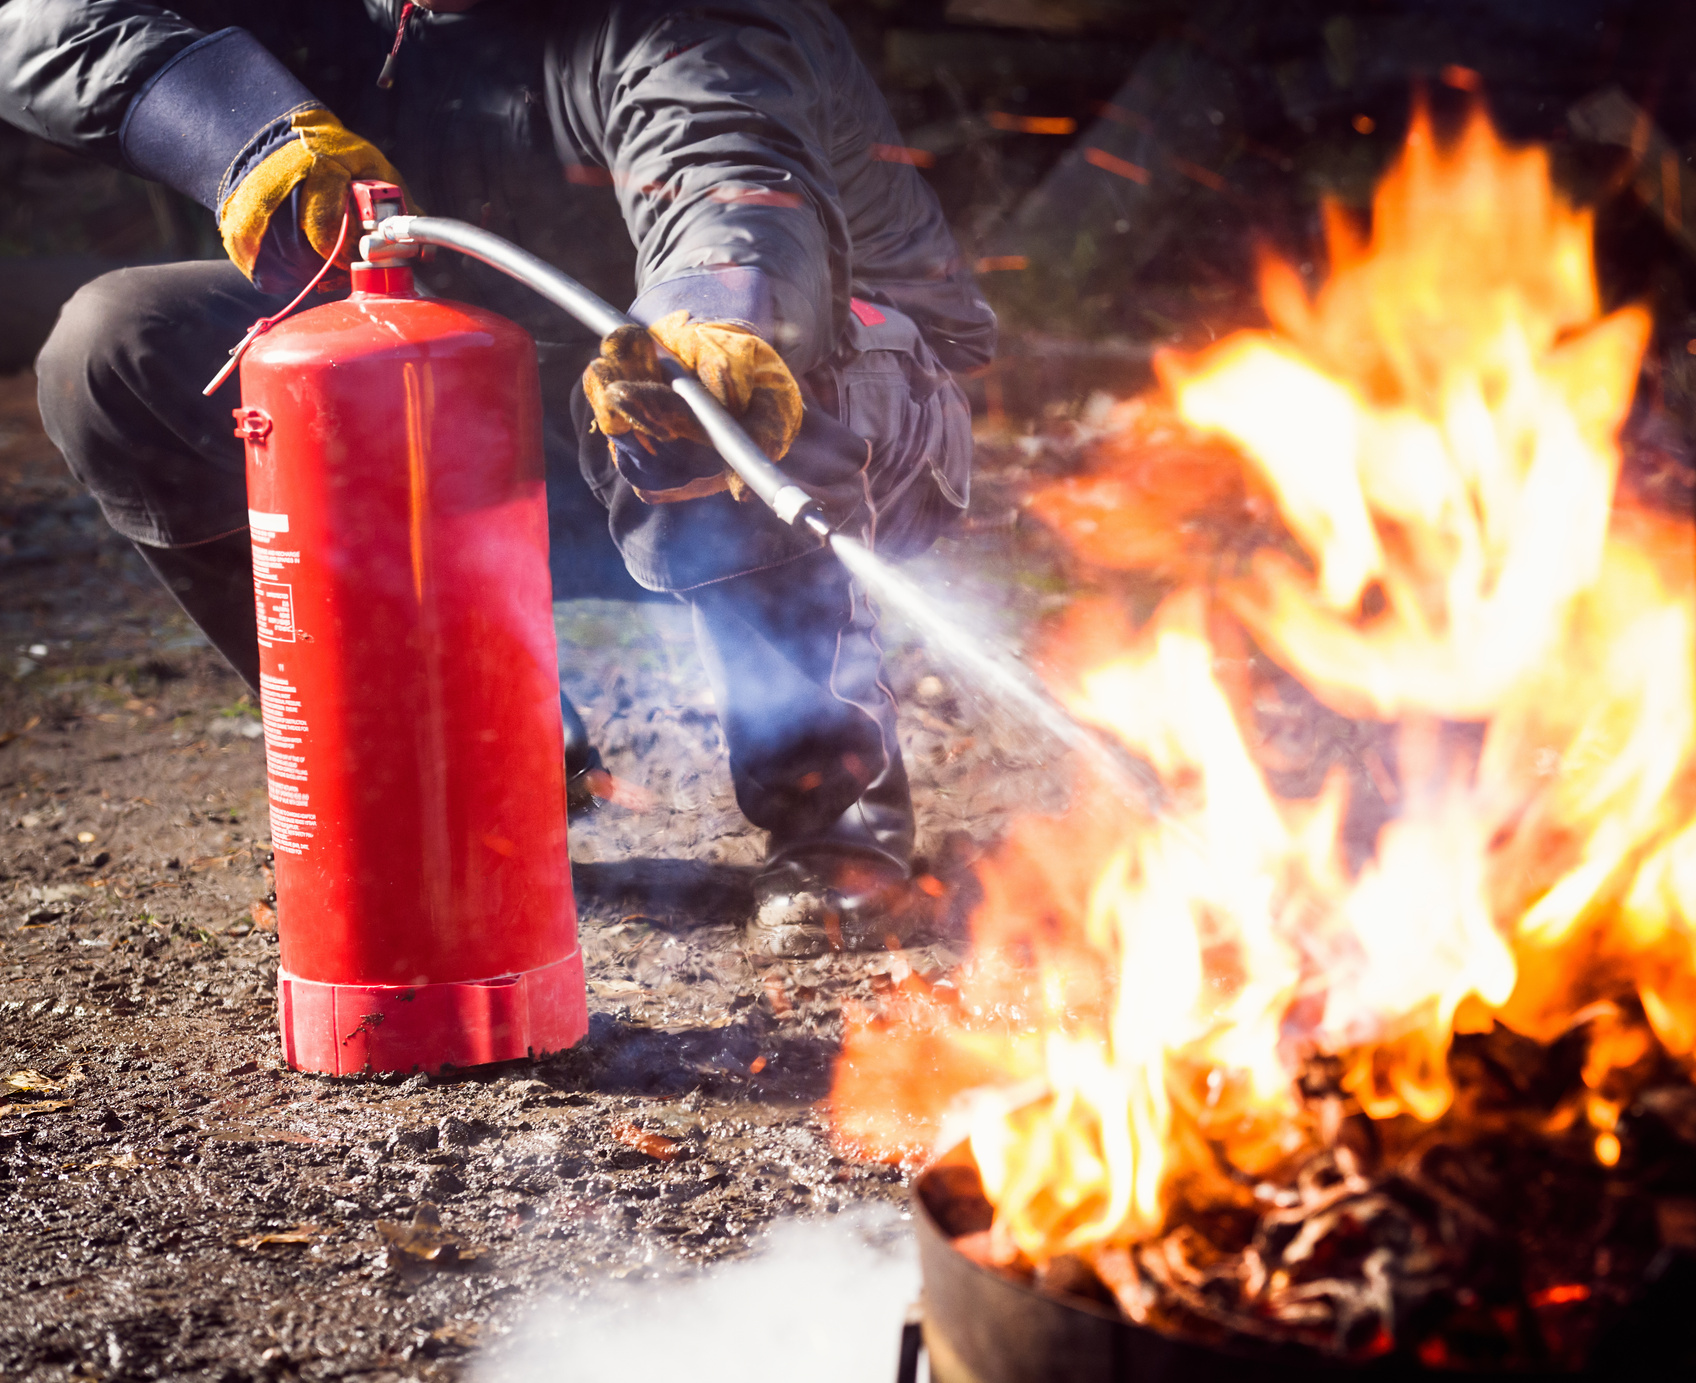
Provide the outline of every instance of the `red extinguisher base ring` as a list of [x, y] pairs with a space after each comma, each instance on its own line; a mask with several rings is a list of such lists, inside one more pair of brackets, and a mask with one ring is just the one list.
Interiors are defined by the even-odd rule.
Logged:
[[562, 960], [521, 973], [480, 980], [405, 986], [342, 984], [307, 980], [284, 971], [278, 977], [278, 1013], [285, 1058], [292, 1069], [331, 1074], [424, 1071], [434, 1073], [446, 1066], [466, 1067], [565, 1050], [586, 1035], [588, 1022], [582, 955], [578, 949]]

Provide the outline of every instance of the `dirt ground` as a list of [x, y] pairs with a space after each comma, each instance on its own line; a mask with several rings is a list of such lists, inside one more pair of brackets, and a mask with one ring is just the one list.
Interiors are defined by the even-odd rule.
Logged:
[[[831, 1215], [863, 1200], [902, 1201], [902, 1174], [833, 1155], [822, 1109], [846, 1000], [871, 1001], [905, 971], [938, 972], [958, 960], [971, 861], [1014, 808], [1064, 800], [1048, 751], [948, 687], [897, 628], [889, 631], [928, 868], [945, 884], [935, 942], [906, 952], [773, 963], [745, 955], [737, 933], [763, 843], [735, 811], [718, 728], [681, 607], [580, 602], [557, 607], [565, 679], [615, 771], [655, 792], [659, 808], [639, 816], [609, 807], [573, 829], [572, 853], [593, 1024], [580, 1047], [558, 1057], [430, 1078], [325, 1078], [286, 1071], [274, 1025], [275, 939], [266, 794], [257, 711], [241, 686], [82, 495], [38, 426], [29, 374], [0, 379], [0, 1075], [0, 1379], [459, 1378], [544, 1296], [738, 1253], [774, 1217]], [[929, 559], [936, 572], [984, 572], [973, 595], [1015, 626], [1059, 602], [1039, 541], [1020, 538], [1009, 495], [1031, 452], [992, 449], [967, 532]]]

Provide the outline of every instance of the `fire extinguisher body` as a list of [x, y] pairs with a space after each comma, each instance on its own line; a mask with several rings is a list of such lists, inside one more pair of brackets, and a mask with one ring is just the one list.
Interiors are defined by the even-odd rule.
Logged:
[[538, 377], [532, 340], [510, 321], [469, 306], [413, 296], [409, 270], [356, 267], [352, 297], [293, 317], [259, 339], [243, 359], [237, 433], [245, 440], [280, 948], [279, 1017], [287, 1061], [301, 1069], [337, 1072], [471, 1065], [571, 1046], [586, 1030], [586, 1002], [567, 852], [558, 672], [549, 580]]

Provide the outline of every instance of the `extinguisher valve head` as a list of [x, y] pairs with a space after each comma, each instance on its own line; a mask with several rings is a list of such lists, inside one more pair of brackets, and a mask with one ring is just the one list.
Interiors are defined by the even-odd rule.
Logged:
[[435, 246], [414, 240], [409, 232], [415, 218], [398, 210], [384, 216], [380, 223], [366, 226], [370, 232], [361, 239], [360, 249], [362, 257], [366, 262], [379, 265], [397, 264], [414, 258], [433, 259]]
[[358, 219], [363, 230], [369, 232], [375, 231], [382, 220], [405, 212], [405, 194], [398, 185], [376, 180], [354, 180], [351, 185], [351, 194]]

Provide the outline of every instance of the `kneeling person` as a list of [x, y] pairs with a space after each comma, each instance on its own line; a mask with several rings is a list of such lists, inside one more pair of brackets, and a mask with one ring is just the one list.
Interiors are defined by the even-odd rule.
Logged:
[[[229, 431], [234, 384], [207, 400], [198, 392], [254, 318], [276, 310], [330, 253], [351, 178], [406, 176], [423, 206], [454, 215], [473, 186], [476, 218], [535, 247], [630, 313], [693, 368], [837, 523], [889, 556], [919, 552], [965, 507], [971, 448], [967, 406], [949, 371], [987, 365], [996, 329], [926, 184], [899, 154], [895, 125], [840, 25], [818, 0], [732, 0], [708, 9], [653, 0], [542, 7], [440, 0], [418, 12], [371, 0], [373, 58], [400, 39], [390, 94], [338, 74], [355, 66], [336, 48], [351, 0], [298, 0], [262, 17], [277, 34], [195, 27], [195, 0], [168, 11], [139, 0], [12, 0], [0, 9], [0, 117], [174, 187], [214, 210], [231, 260], [123, 271], [92, 283], [69, 304], [38, 363], [43, 420], [73, 468], [211, 639], [251, 684], [257, 672], [242, 450]], [[644, 333], [623, 332], [603, 343], [543, 345], [544, 397], [556, 542], [582, 499], [604, 506], [603, 528], [639, 585], [687, 601], [720, 713], [739, 807], [770, 836], [750, 943], [777, 955], [881, 944], [907, 920], [913, 815], [871, 608], [832, 555], [737, 494], [719, 459], [669, 403]], [[607, 260], [607, 243], [545, 233], [602, 214], [623, 221], [628, 258], [597, 281], [572, 256]], [[514, 316], [509, 295], [453, 289]], [[386, 154], [352, 131], [389, 127]], [[510, 173], [552, 158], [552, 179]]]

